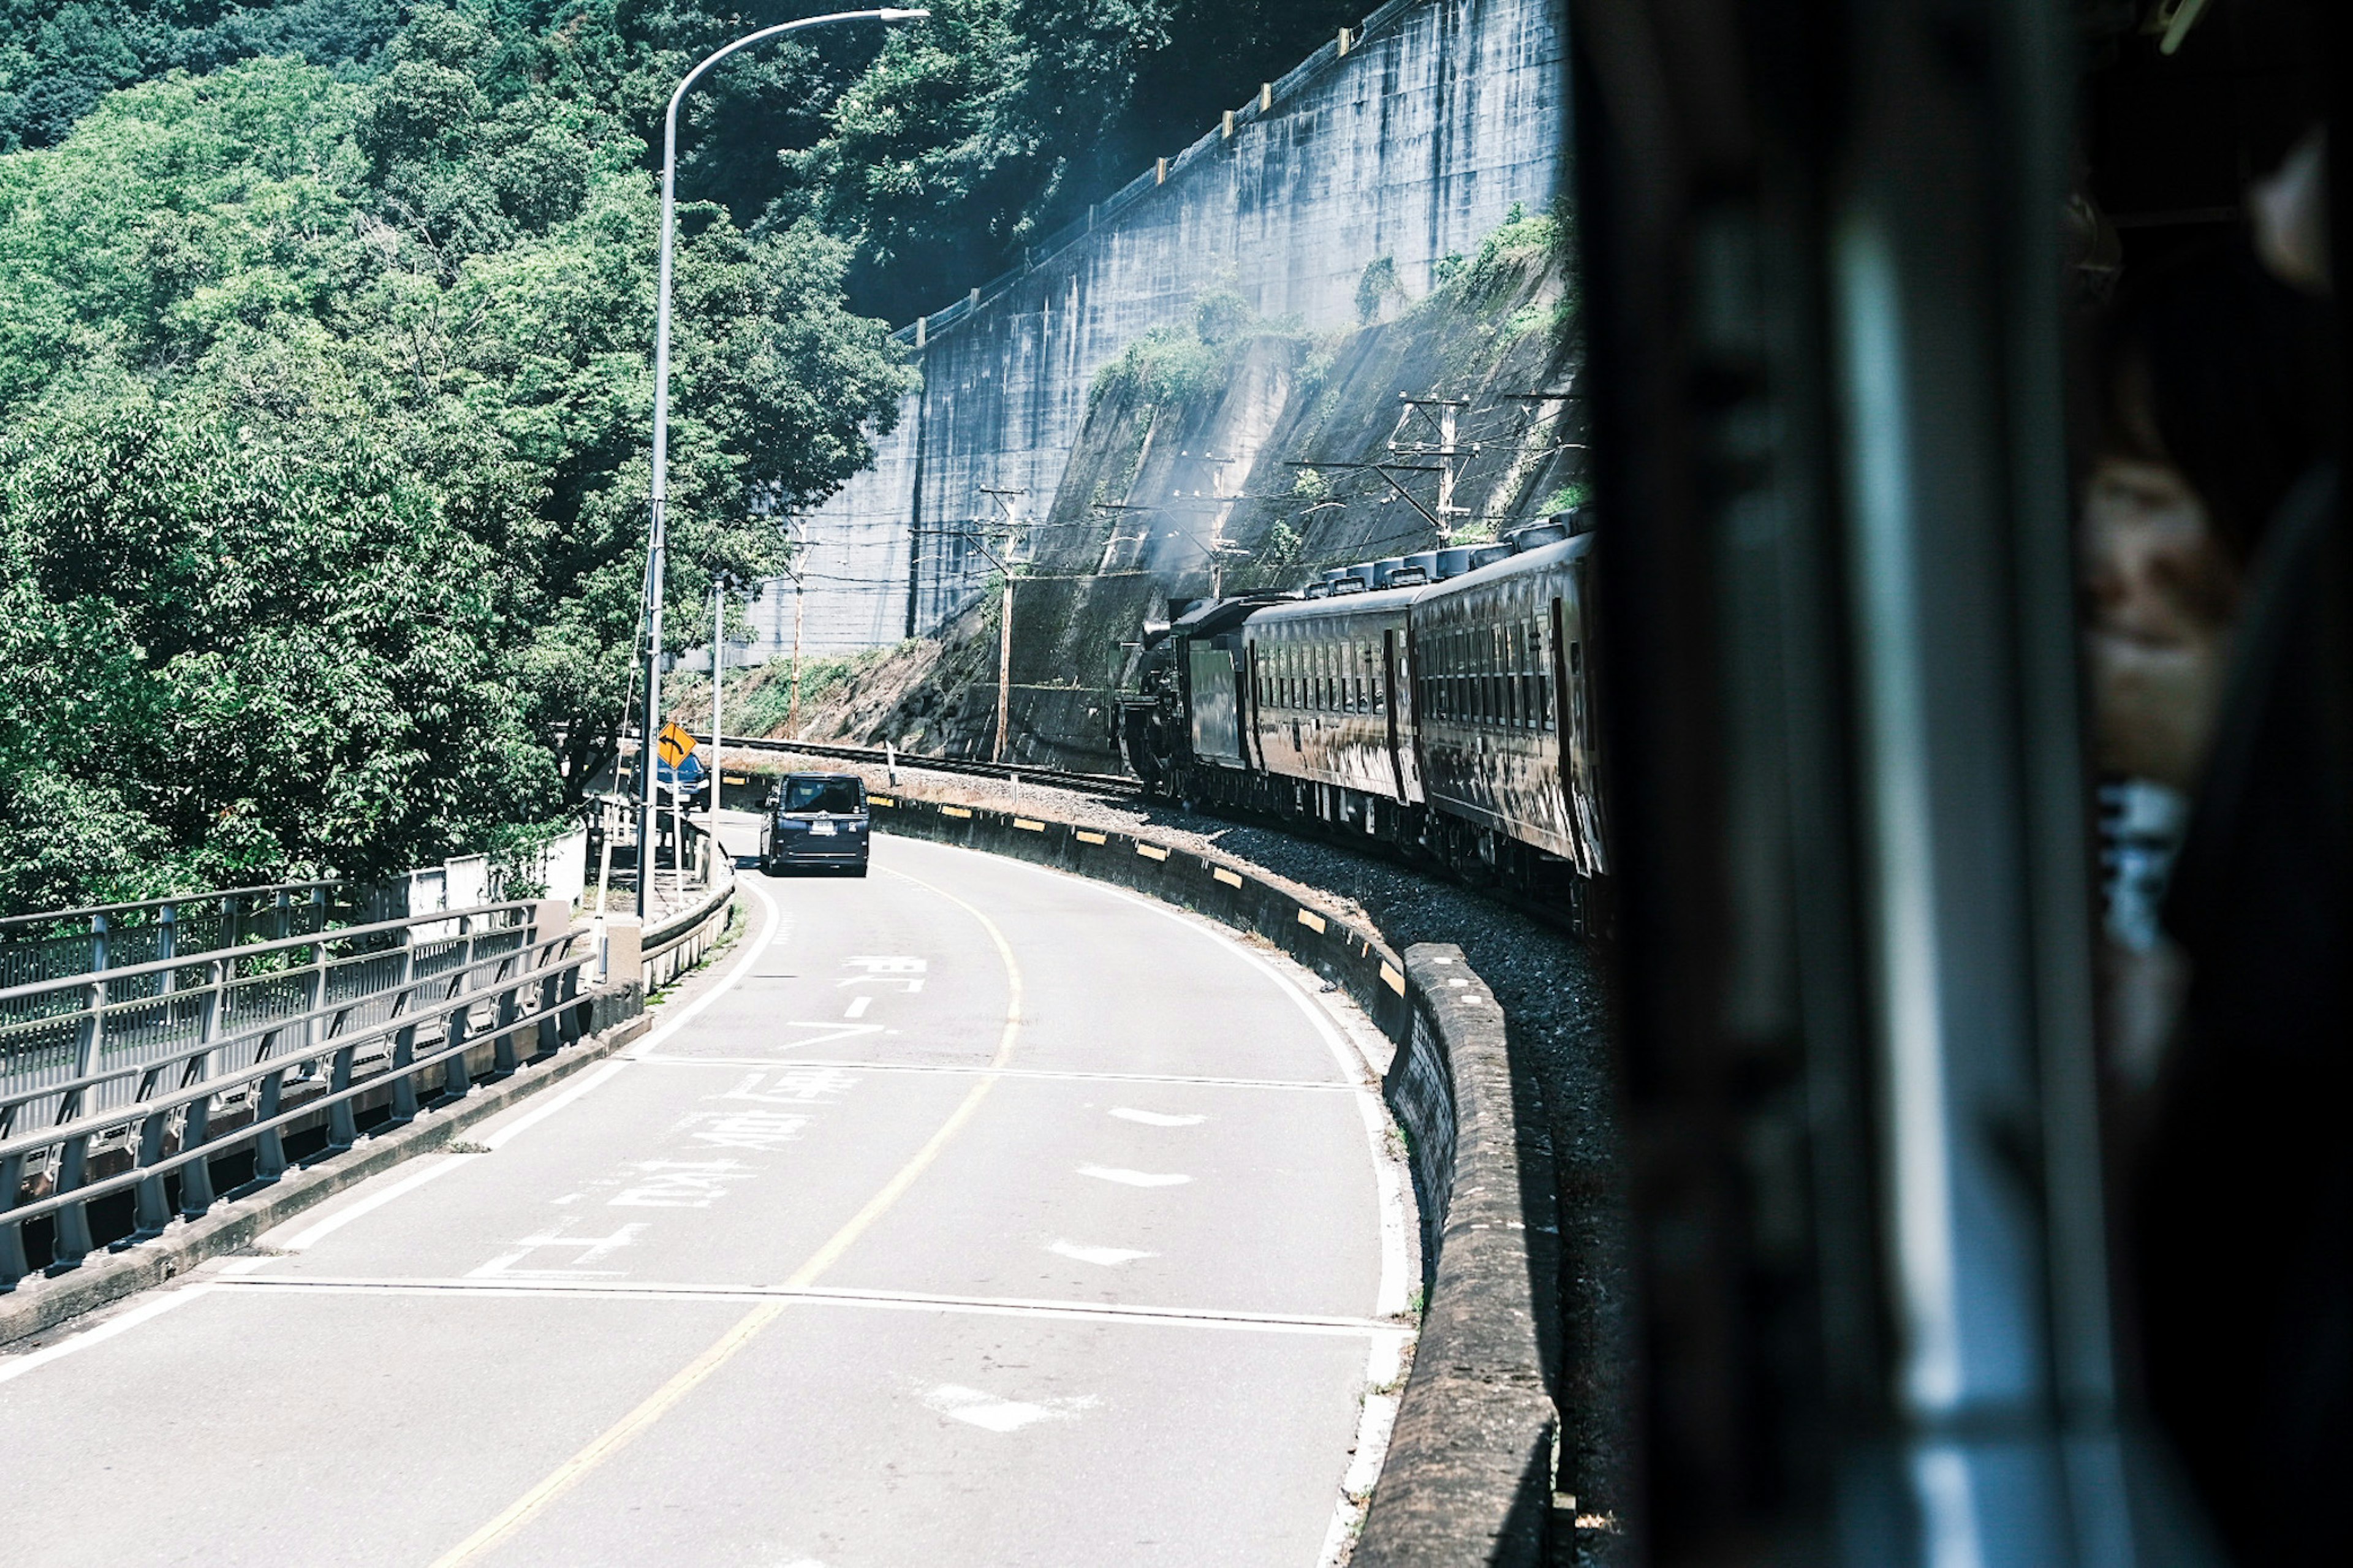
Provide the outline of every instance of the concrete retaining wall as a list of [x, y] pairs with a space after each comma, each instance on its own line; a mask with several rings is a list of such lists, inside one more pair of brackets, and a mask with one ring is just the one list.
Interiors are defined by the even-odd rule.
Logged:
[[[1565, 0], [1394, 0], [1369, 16], [1345, 54], [1331, 43], [1272, 85], [1264, 101], [1240, 82], [1229, 136], [1222, 124], [1104, 201], [1078, 228], [1043, 240], [1027, 265], [925, 319], [917, 355], [925, 381], [878, 448], [877, 463], [797, 529], [805, 542], [804, 651], [829, 655], [930, 632], [987, 579], [987, 561], [956, 534], [969, 521], [999, 516], [982, 486], [1024, 488], [1024, 515], [1044, 516], [1075, 444], [1096, 372], [1150, 330], [1188, 322], [1204, 292], [1232, 289], [1260, 313], [1318, 331], [1357, 324], [1357, 287], [1368, 264], [1388, 258], [1404, 290], [1426, 295], [1444, 258], [1472, 252], [1518, 205], [1542, 211], [1561, 189], [1567, 120]], [[789, 584], [769, 584], [756, 615], [762, 658], [790, 646]]]
[[1335, 916], [1309, 890], [1227, 858], [1134, 835], [1092, 829], [1055, 819], [886, 794], [870, 794], [877, 830], [1007, 855], [1133, 889], [1261, 936], [1347, 992], [1398, 1047], [1383, 1091], [1409, 1142], [1423, 1242], [1426, 1300], [1420, 1340], [1389, 1449], [1353, 1560], [1361, 1568], [1531, 1568], [1544, 1561], [1552, 1503], [1551, 1455], [1556, 1420], [1538, 1326], [1553, 1321], [1557, 1235], [1551, 1157], [1530, 1085], [1510, 1060], [1501, 1007], [1453, 945], [1419, 943], [1400, 955], [1378, 936]]

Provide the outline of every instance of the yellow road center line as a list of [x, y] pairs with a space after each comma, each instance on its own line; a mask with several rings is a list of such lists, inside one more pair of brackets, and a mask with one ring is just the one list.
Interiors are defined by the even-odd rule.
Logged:
[[[455, 1568], [476, 1561], [512, 1535], [634, 1439], [737, 1354], [792, 1304], [787, 1300], [755, 1306], [684, 1369], [490, 1521], [435, 1562], [432, 1568]], [[907, 1192], [972, 1116], [998, 1080], [992, 1077], [977, 1080], [944, 1122], [889, 1182], [784, 1282], [787, 1289], [806, 1288], [832, 1265]], [[986, 930], [997, 948], [1008, 977], [1008, 997], [1004, 1026], [991, 1068], [1008, 1066], [1021, 1024], [1024, 983], [1011, 948], [997, 926], [975, 906], [929, 882], [886, 868], [887, 873], [920, 886], [968, 912]]]

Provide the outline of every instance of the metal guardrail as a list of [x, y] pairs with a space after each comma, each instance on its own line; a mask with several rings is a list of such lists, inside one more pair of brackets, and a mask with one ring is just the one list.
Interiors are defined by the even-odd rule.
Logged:
[[13, 988], [92, 972], [234, 947], [255, 938], [287, 938], [323, 931], [332, 917], [340, 880], [323, 879], [268, 885], [0, 918], [0, 987]]
[[735, 889], [733, 869], [722, 864], [708, 893], [699, 903], [677, 911], [647, 929], [640, 940], [640, 977], [649, 994], [700, 963], [725, 929]]
[[[291, 1122], [328, 1111], [330, 1149], [356, 1142], [356, 1099], [388, 1085], [396, 1121], [417, 1113], [418, 1075], [438, 1068], [446, 1093], [464, 1093], [478, 1006], [487, 1005], [497, 1071], [518, 1066], [517, 1036], [533, 1028], [543, 1051], [578, 1037], [582, 968], [596, 958], [561, 903], [512, 902], [443, 911], [215, 952], [196, 961], [168, 959], [0, 991], [0, 1015], [21, 1005], [35, 1016], [0, 1024], [0, 1289], [26, 1273], [26, 1224], [53, 1218], [55, 1267], [76, 1264], [92, 1248], [88, 1204], [132, 1189], [137, 1236], [160, 1234], [171, 1218], [164, 1177], [178, 1173], [182, 1215], [199, 1216], [214, 1203], [210, 1161], [253, 1144], [256, 1179], [274, 1179], [287, 1168], [282, 1135]], [[94, 1178], [100, 1155], [123, 1168]], [[242, 1110], [248, 1120], [232, 1129], [214, 1125]]]

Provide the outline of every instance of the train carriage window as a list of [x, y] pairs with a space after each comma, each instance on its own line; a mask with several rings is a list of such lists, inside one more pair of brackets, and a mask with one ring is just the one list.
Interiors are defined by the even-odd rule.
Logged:
[[1499, 638], [1503, 650], [1501, 679], [1503, 700], [1501, 716], [1506, 726], [1516, 728], [1522, 719], [1518, 677], [1520, 656], [1516, 626], [1499, 628]]
[[1481, 630], [1477, 637], [1475, 651], [1480, 669], [1478, 677], [1480, 720], [1492, 726], [1500, 719], [1501, 697], [1496, 673], [1498, 628], [1488, 626]]
[[1503, 628], [1503, 640], [1506, 655], [1504, 679], [1507, 724], [1515, 729], [1524, 725], [1526, 712], [1524, 687], [1521, 677], [1525, 666], [1525, 647], [1522, 629], [1515, 622]]
[[1556, 731], [1558, 722], [1558, 710], [1556, 692], [1553, 679], [1553, 665], [1548, 651], [1538, 675], [1542, 691], [1542, 728], [1547, 731]]
[[1470, 663], [1467, 642], [1462, 628], [1458, 627], [1449, 634], [1448, 645], [1450, 715], [1459, 722], [1467, 722], [1473, 717], [1468, 671]]

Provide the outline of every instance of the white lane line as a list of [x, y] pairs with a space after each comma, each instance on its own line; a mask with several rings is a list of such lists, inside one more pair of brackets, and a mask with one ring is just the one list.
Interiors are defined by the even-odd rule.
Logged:
[[0, 1358], [0, 1384], [4, 1384], [54, 1361], [116, 1337], [216, 1289], [214, 1283], [185, 1286], [44, 1349], [12, 1357]]
[[[1012, 859], [1007, 862], [1047, 876], [1081, 881], [1217, 942], [1256, 968], [1292, 998], [1324, 1042], [1349, 1087], [1354, 1088], [1373, 1163], [1381, 1215], [1381, 1269], [1376, 1310], [1379, 1316], [1394, 1320], [1406, 1315], [1409, 1266], [1406, 1238], [1410, 1217], [1402, 1183], [1386, 1151], [1389, 1118], [1369, 1063], [1345, 1040], [1322, 1002], [1232, 936], [1205, 920], [1143, 897], [1048, 868]], [[1348, 1556], [1364, 1508], [1358, 1500], [1377, 1481], [1395, 1420], [1394, 1404], [1368, 1393], [1360, 1413], [1356, 1447], [1347, 1479], [1364, 1479], [1363, 1489], [1343, 1489], [1335, 1502], [1319, 1568], [1334, 1568]], [[1384, 1352], [1377, 1339], [1368, 1366], [1367, 1387], [1383, 1385]], [[1409, 1336], [1400, 1331], [1388, 1358], [1394, 1363]]]
[[738, 887], [751, 894], [762, 908], [767, 921], [759, 938], [745, 944], [747, 949], [739, 962], [706, 992], [673, 1010], [666, 1009], [663, 1022], [637, 1041], [621, 1059], [638, 1058], [674, 1035], [742, 980], [771, 947], [781, 945], [791, 934], [777, 908], [755, 880], [739, 880]]
[[584, 1077], [579, 1082], [482, 1138], [483, 1147], [494, 1150], [502, 1148], [523, 1131], [547, 1120], [573, 1104], [622, 1071], [628, 1063], [626, 1058], [607, 1062]]
[[855, 1019], [862, 1017], [872, 1001], [871, 995], [860, 995], [851, 1000], [844, 1015], [845, 1018]]
[[923, 1404], [936, 1413], [1001, 1434], [1009, 1434], [1043, 1420], [1073, 1418], [1080, 1412], [1100, 1403], [1093, 1395], [1052, 1400], [1044, 1405], [1008, 1400], [962, 1385], [942, 1384], [923, 1395]]
[[1164, 1128], [1176, 1128], [1201, 1124], [1207, 1118], [1198, 1114], [1166, 1114], [1124, 1107], [1115, 1107], [1110, 1112], [1111, 1116], [1144, 1125]]
[[500, 1279], [259, 1276], [212, 1281], [197, 1289], [244, 1292], [389, 1295], [409, 1298], [535, 1300], [564, 1298], [617, 1300], [765, 1302], [1080, 1321], [1121, 1321], [1145, 1324], [1388, 1339], [1404, 1332], [1391, 1322], [1325, 1315], [1141, 1306], [1044, 1299], [969, 1297], [843, 1288], [662, 1284], [623, 1280]]
[[1078, 1173], [1104, 1181], [1143, 1188], [1165, 1187], [1189, 1184], [1193, 1178], [1187, 1174], [1150, 1173], [1124, 1168], [1108, 1167], [1092, 1164], [1083, 1164], [1077, 1168]]
[[480, 1155], [444, 1153], [439, 1159], [371, 1194], [347, 1205], [277, 1244], [286, 1252], [302, 1252], [339, 1228], [414, 1190], [448, 1174]]
[[[565, 1110], [621, 1072], [638, 1052], [672, 1034], [746, 974], [755, 961], [789, 932], [775, 904], [751, 882], [739, 884], [760, 902], [767, 921], [759, 938], [747, 943], [744, 956], [709, 990], [684, 1005], [659, 1028], [641, 1037], [630, 1050], [588, 1072], [576, 1082], [481, 1138], [483, 1148], [494, 1151]], [[339, 1228], [481, 1156], [470, 1153], [450, 1155], [312, 1224], [282, 1244], [287, 1251], [302, 1252]]]
[[1344, 1037], [1318, 1000], [1229, 933], [1205, 920], [1147, 898], [1069, 873], [1019, 860], [992, 858], [993, 862], [1020, 868], [1044, 877], [1082, 883], [1109, 897], [1126, 901], [1219, 944], [1256, 969], [1293, 1002], [1324, 1042], [1345, 1081], [1334, 1087], [1355, 1089], [1375, 1172], [1381, 1223], [1381, 1268], [1375, 1311], [1380, 1317], [1401, 1317], [1408, 1309], [1409, 1274], [1407, 1239], [1409, 1214], [1401, 1181], [1387, 1152], [1388, 1117], [1378, 1089], [1361, 1056]]
[[1076, 1244], [1065, 1239], [1058, 1239], [1047, 1247], [1050, 1252], [1069, 1258], [1102, 1267], [1115, 1267], [1133, 1261], [1160, 1256], [1155, 1252]]
[[639, 1059], [643, 1065], [688, 1068], [726, 1067], [731, 1068], [819, 1067], [869, 1071], [981, 1076], [1054, 1081], [1103, 1082], [1260, 1089], [1358, 1092], [1357, 1084], [1327, 1080], [1268, 1079], [1080, 1070], [1000, 1068], [984, 1065], [907, 1063], [839, 1058], [720, 1057], [653, 1057]]

